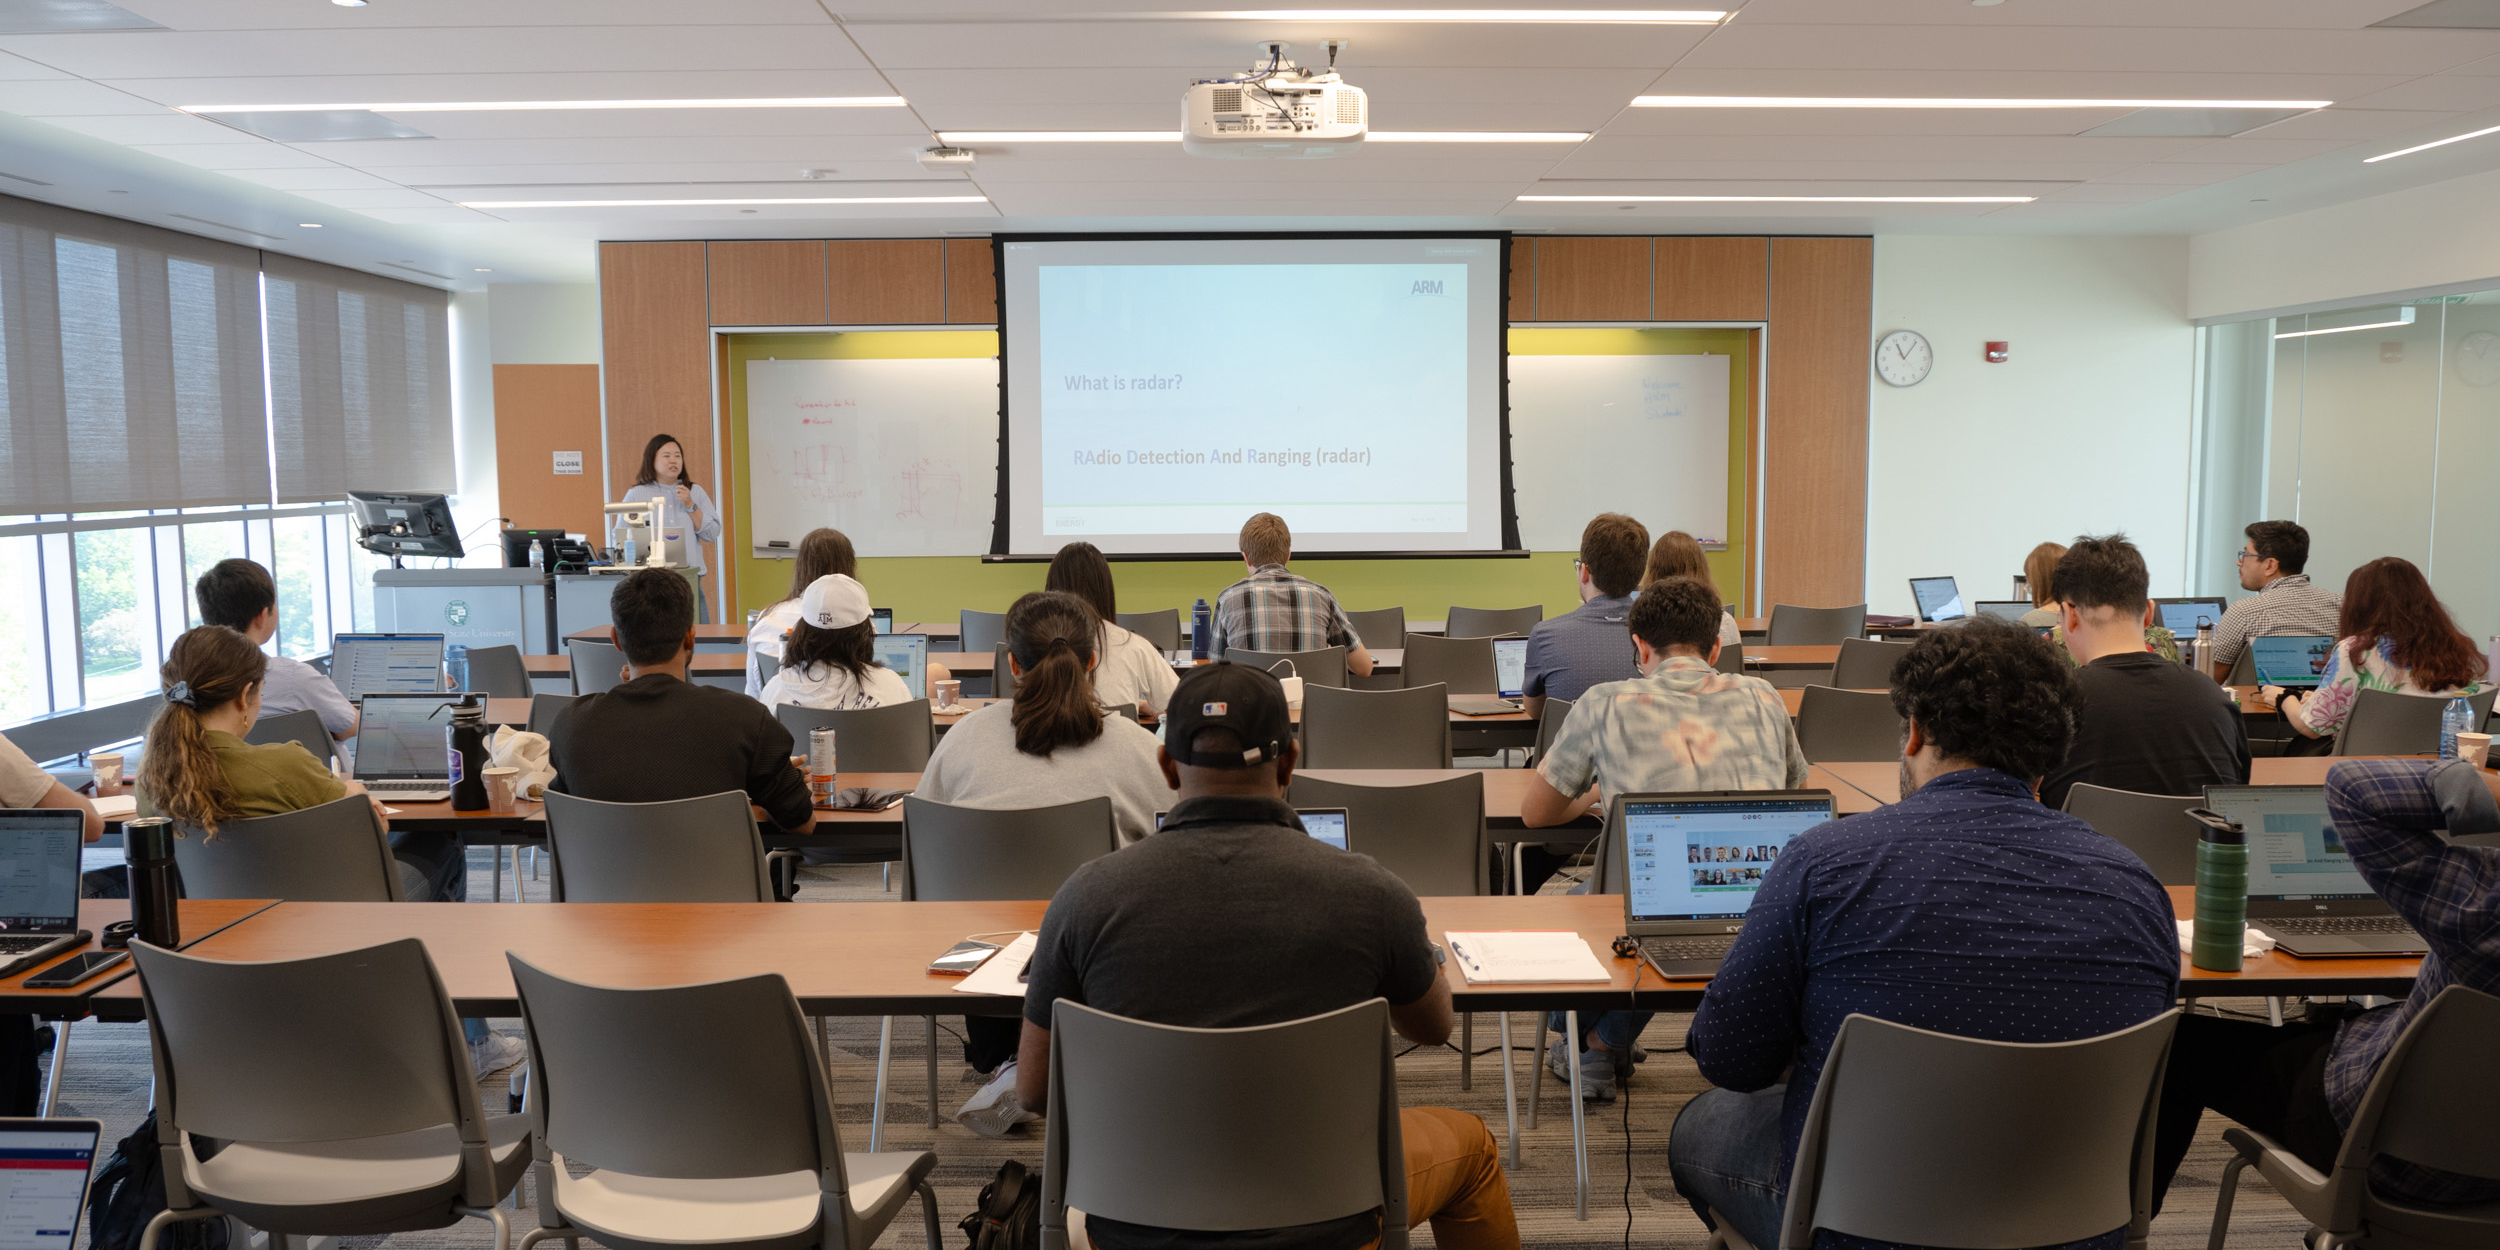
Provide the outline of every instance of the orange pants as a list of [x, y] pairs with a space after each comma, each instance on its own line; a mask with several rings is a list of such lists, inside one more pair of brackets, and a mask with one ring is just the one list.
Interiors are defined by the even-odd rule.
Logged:
[[1411, 1227], [1430, 1221], [1439, 1250], [1518, 1250], [1521, 1244], [1497, 1142], [1482, 1119], [1475, 1115], [1437, 1107], [1409, 1108], [1401, 1110], [1401, 1129], [1407, 1166], [1407, 1200]]

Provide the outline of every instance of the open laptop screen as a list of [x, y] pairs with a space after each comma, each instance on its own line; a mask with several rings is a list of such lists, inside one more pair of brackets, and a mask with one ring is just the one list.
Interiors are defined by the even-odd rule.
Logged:
[[1963, 619], [1967, 613], [1954, 578], [1950, 577], [1910, 578], [1910, 584], [1921, 618], [1927, 621], [1936, 622]]
[[97, 1121], [62, 1119], [0, 1119], [0, 1250], [70, 1250], [81, 1214], [101, 1130]]
[[449, 776], [448, 731], [452, 715], [444, 709], [458, 700], [451, 696], [376, 695], [364, 700], [354, 754], [354, 773], [358, 780], [428, 780]]
[[1524, 691], [1525, 671], [1528, 640], [1524, 638], [1497, 638], [1492, 640], [1498, 692], [1504, 698], [1520, 698]]
[[1977, 601], [1969, 606], [1979, 615], [2018, 622], [2036, 607], [2027, 600], [2006, 601]]
[[2207, 786], [2205, 793], [2208, 807], [2240, 824], [2246, 832], [2249, 852], [2248, 891], [2249, 897], [2302, 899], [2368, 897], [2374, 894], [2352, 864], [2344, 846], [2330, 824], [2323, 786]]
[[2199, 623], [2217, 624], [2223, 614], [2225, 605], [2221, 599], [2168, 599], [2156, 601], [2160, 624], [2182, 640], [2189, 640], [2195, 636]]
[[73, 932], [78, 909], [83, 813], [67, 809], [0, 810], [0, 930], [15, 932]]
[[873, 608], [871, 616], [873, 632], [881, 635], [893, 633], [893, 608]]
[[1297, 815], [1307, 832], [1316, 839], [1339, 849], [1348, 849], [1347, 831], [1348, 813], [1345, 808], [1324, 809], [1296, 809]]
[[904, 634], [881, 633], [875, 636], [872, 644], [875, 661], [893, 671], [901, 677], [915, 699], [927, 697], [927, 636], [918, 633]]
[[2321, 681], [2333, 651], [2334, 640], [2328, 636], [2278, 635], [2256, 637], [2249, 640], [2253, 668], [2260, 684], [2290, 687], [2315, 686]]
[[333, 681], [349, 700], [359, 700], [373, 693], [429, 693], [441, 690], [445, 640], [442, 634], [339, 634], [334, 636], [330, 673]]
[[1747, 911], [1766, 871], [1795, 836], [1832, 819], [1834, 810], [1829, 796], [1769, 798], [1627, 799], [1623, 804], [1623, 834], [1628, 864], [1627, 917], [1634, 921], [1735, 918]]

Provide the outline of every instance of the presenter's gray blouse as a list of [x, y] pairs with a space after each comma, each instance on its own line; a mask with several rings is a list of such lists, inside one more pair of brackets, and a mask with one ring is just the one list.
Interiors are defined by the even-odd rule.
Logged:
[[[687, 562], [699, 574], [708, 571], [702, 545], [719, 541], [721, 530], [719, 514], [711, 499], [701, 486], [697, 485], [690, 488], [695, 507], [704, 517], [703, 525], [692, 534], [687, 546]], [[675, 502], [673, 485], [650, 484], [632, 486], [619, 502], [641, 502], [665, 497], [670, 503], [669, 518], [682, 526], [684, 522], [683, 508]]]

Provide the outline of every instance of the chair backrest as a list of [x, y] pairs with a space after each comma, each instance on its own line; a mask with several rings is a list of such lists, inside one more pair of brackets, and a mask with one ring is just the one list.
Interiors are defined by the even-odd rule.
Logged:
[[1158, 649], [1166, 651], [1176, 650], [1184, 646], [1179, 609], [1168, 608], [1155, 611], [1137, 613], [1123, 612], [1115, 613], [1115, 623], [1148, 640]]
[[1802, 692], [1795, 726], [1801, 749], [1807, 760], [1814, 763], [1858, 761], [1876, 762], [1899, 759], [1902, 745], [1903, 721], [1893, 708], [1888, 690], [1858, 691], [1809, 684]]
[[763, 848], [745, 792], [733, 791], [687, 799], [645, 803], [609, 802], [549, 791], [545, 797], [545, 824], [552, 857], [551, 898], [558, 902], [765, 902], [773, 899]]
[[1435, 684], [1445, 685], [1451, 693], [1481, 694], [1498, 692], [1498, 677], [1491, 637], [1443, 636], [1409, 633], [1403, 639], [1402, 685], [1411, 687]]
[[974, 653], [989, 651], [1004, 641], [1004, 628], [1005, 614], [966, 609], [959, 612], [959, 649], [965, 652]]
[[[2368, 1193], [2367, 1174], [2375, 1157], [2383, 1153], [2426, 1167], [2486, 1178], [2500, 1178], [2500, 1086], [2489, 1079], [2491, 1055], [2500, 1052], [2500, 997], [2453, 983], [2416, 1014], [2382, 1061], [2364, 1094], [2334, 1165], [2332, 1205], [2348, 1218], [2333, 1227], [2352, 1228], [2360, 1222], [2352, 1217], [2377, 1204]], [[2485, 1225], [2480, 1240], [2488, 1245], [2493, 1230]]]
[[2244, 642], [2228, 673], [2223, 684], [2233, 686], [2250, 686], [2258, 684], [2253, 665], [2253, 649]]
[[526, 731], [543, 735], [548, 733], [556, 716], [577, 696], [561, 694], [538, 693], [531, 696], [531, 704]]
[[759, 652], [754, 657], [757, 670], [759, 687], [773, 680], [781, 670], [781, 660], [776, 656]]
[[1451, 742], [1447, 688], [1439, 685], [1375, 691], [1306, 686], [1302, 716], [1303, 766], [1314, 768], [1450, 768]]
[[[1346, 647], [1337, 646], [1304, 652], [1262, 652], [1236, 648], [1227, 650], [1222, 658], [1238, 664], [1272, 671], [1278, 677], [1297, 675], [1303, 679], [1306, 691], [1313, 687], [1347, 688]], [[1291, 668], [1281, 666], [1278, 661], [1292, 661]]]
[[288, 813], [223, 821], [212, 838], [196, 828], [184, 827], [174, 845], [185, 893], [192, 898], [248, 898], [335, 902], [404, 902], [397, 862], [390, 853], [387, 835], [368, 797], [351, 794], [325, 804]]
[[1291, 1227], [1382, 1209], [1381, 1250], [1403, 1250], [1408, 1245], [1404, 1157], [1386, 1003], [1376, 999], [1306, 1019], [1253, 1028], [1199, 1029], [1145, 1023], [1101, 1012], [1063, 998], [1054, 1003], [1043, 1175], [1043, 1250], [1065, 1250], [1067, 1208], [1126, 1222], [1197, 1231], [1237, 1231]]
[[533, 693], [533, 686], [519, 647], [512, 645], [471, 648], [467, 654], [468, 690], [496, 698], [529, 698]]
[[904, 799], [901, 842], [904, 871], [902, 894], [904, 901], [1048, 900], [1078, 867], [1118, 848], [1111, 802], [1104, 796], [1046, 808], [990, 810], [951, 805], [914, 796]]
[[264, 715], [256, 720], [244, 736], [245, 742], [256, 745], [295, 741], [317, 760], [327, 765], [337, 753], [336, 741], [332, 739], [317, 712], [307, 709]]
[[993, 658], [991, 698], [1011, 699], [1020, 685], [1020, 679], [1011, 663], [1007, 645], [1000, 641], [991, 648]]
[[1485, 831], [1483, 770], [1468, 770], [1464, 775], [1411, 784], [1358, 784], [1297, 774], [1290, 783], [1289, 802], [1296, 807], [1346, 808], [1348, 849], [1370, 856], [1397, 876], [1418, 896], [1450, 896], [1484, 894], [1489, 886]]
[[[2450, 698], [2365, 688], [2358, 690], [2352, 706], [2335, 736], [2334, 754], [2344, 756], [2428, 754], [2438, 751], [2441, 722]], [[2473, 710], [2472, 725], [2479, 727], [2488, 719], [2495, 696], [2500, 696], [2500, 685], [2467, 697]]]
[[1892, 668], [1911, 647], [1912, 643], [1883, 641], [1852, 637], [1842, 639], [1831, 682], [1836, 688], [1862, 690], [1889, 689]]
[[622, 650], [615, 644], [571, 638], [567, 643], [573, 689], [575, 696], [605, 692], [622, 683], [625, 660]]
[[1453, 606], [1449, 608], [1443, 634], [1451, 638], [1514, 635], [1524, 636], [1544, 619], [1542, 605], [1529, 605], [1523, 607], [1507, 609], [1485, 609]]
[[1574, 700], [1546, 697], [1541, 708], [1535, 748], [1536, 755], [1540, 760], [1567, 718]]
[[1376, 649], [1385, 644], [1385, 640], [1402, 638], [1406, 632], [1404, 606], [1361, 611], [1347, 610], [1346, 614], [1352, 627], [1358, 636], [1365, 640], [1366, 645]]
[[2202, 795], [2174, 796], [2142, 793], [2077, 782], [2069, 788], [2062, 808], [2141, 857], [2163, 886], [2194, 885], [2196, 852], [2201, 826], [2185, 815], [2188, 810], [2204, 806]]
[[824, 726], [836, 731], [837, 766], [844, 771], [873, 772], [921, 772], [934, 750], [936, 735], [929, 700], [921, 699], [867, 709], [827, 710], [782, 703], [773, 709], [778, 719], [793, 735], [796, 752], [807, 753], [811, 730]]
[[800, 1008], [780, 974], [661, 988], [614, 988], [588, 985], [557, 976], [508, 953], [529, 1044], [533, 1126], [550, 1150], [570, 1160], [631, 1175], [686, 1179], [720, 1179], [814, 1172], [825, 1192], [845, 1192], [839, 1134], [823, 1073], [815, 1061]]
[[1865, 604], [1842, 607], [1818, 608], [1787, 604], [1775, 604], [1769, 617], [1766, 646], [1836, 645], [1849, 638], [1861, 636], [1864, 632]]
[[2175, 1010], [2101, 1037], [2054, 1043], [2013, 1043], [1962, 1038], [1854, 1014], [1843, 1020], [1813, 1098], [1792, 1171], [1781, 1245], [1789, 1250], [1810, 1248], [1817, 1228], [1864, 1238], [1934, 1246], [2019, 1247], [2074, 1242], [2125, 1227], [2140, 1246], [2150, 1219], [2153, 1132], [2161, 1078], [2178, 1016]]
[[1714, 666], [1719, 673], [1740, 674], [1744, 672], [1743, 649], [1741, 642], [1736, 644], [1725, 644], [1720, 647]]

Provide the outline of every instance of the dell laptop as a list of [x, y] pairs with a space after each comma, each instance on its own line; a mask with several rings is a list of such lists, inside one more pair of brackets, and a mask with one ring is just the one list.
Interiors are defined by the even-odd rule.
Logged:
[[1959, 593], [1956, 579], [1948, 577], [1910, 578], [1909, 583], [1920, 618], [1928, 622], [1945, 622], [1965, 619], [1969, 614]]
[[2334, 640], [2326, 635], [2270, 635], [2248, 639], [2252, 667], [2259, 684], [2298, 690], [2313, 688], [2320, 684], [2333, 654]]
[[1969, 605], [1976, 615], [2017, 622], [2036, 607], [2027, 600], [2011, 600], [2007, 601], [1977, 601]]
[[[1348, 838], [1349, 808], [1295, 808], [1295, 813], [1306, 831], [1315, 839], [1341, 850], [1349, 849]], [[1154, 823], [1157, 830], [1161, 830], [1170, 814], [1167, 809], [1155, 812]]]
[[1504, 637], [1492, 639], [1498, 694], [1489, 696], [1480, 694], [1452, 695], [1449, 700], [1451, 709], [1463, 715], [1479, 716], [1514, 713], [1522, 710], [1528, 640], [1524, 638]]
[[1835, 818], [1835, 802], [1828, 791], [1720, 791], [1619, 796], [1614, 802], [1607, 822], [1623, 849], [1625, 932], [1636, 941], [1644, 960], [1661, 976], [1684, 979], [1712, 976], [1718, 971], [1769, 868], [1796, 836]]
[[882, 635], [894, 633], [894, 610], [890, 608], [871, 608], [872, 632]]
[[71, 1250], [86, 1200], [102, 1126], [94, 1119], [0, 1118], [0, 1250]]
[[902, 634], [878, 633], [872, 640], [873, 657], [877, 663], [893, 671], [901, 677], [915, 699], [927, 698], [927, 667], [928, 641], [926, 635], [917, 633]]
[[2192, 640], [2201, 625], [2218, 624], [2226, 607], [2225, 600], [2215, 597], [2192, 598], [2158, 598], [2153, 601], [2157, 609], [2159, 623], [2180, 640]]
[[331, 680], [352, 703], [374, 693], [431, 693], [441, 691], [446, 637], [442, 634], [390, 633], [347, 633], [334, 635], [330, 671]]
[[353, 758], [353, 777], [376, 797], [386, 801], [427, 802], [450, 798], [449, 746], [446, 732], [451, 723], [451, 709], [459, 695], [376, 693], [364, 698]]
[[85, 938], [77, 928], [84, 812], [79, 809], [0, 809], [0, 977], [11, 976], [83, 944]]
[[2244, 828], [2249, 852], [2247, 915], [2249, 925], [2272, 937], [2286, 954], [2303, 957], [2396, 957], [2428, 953], [2425, 942], [2373, 892], [2355, 868], [2330, 823], [2323, 786], [2206, 786], [2206, 806]]

